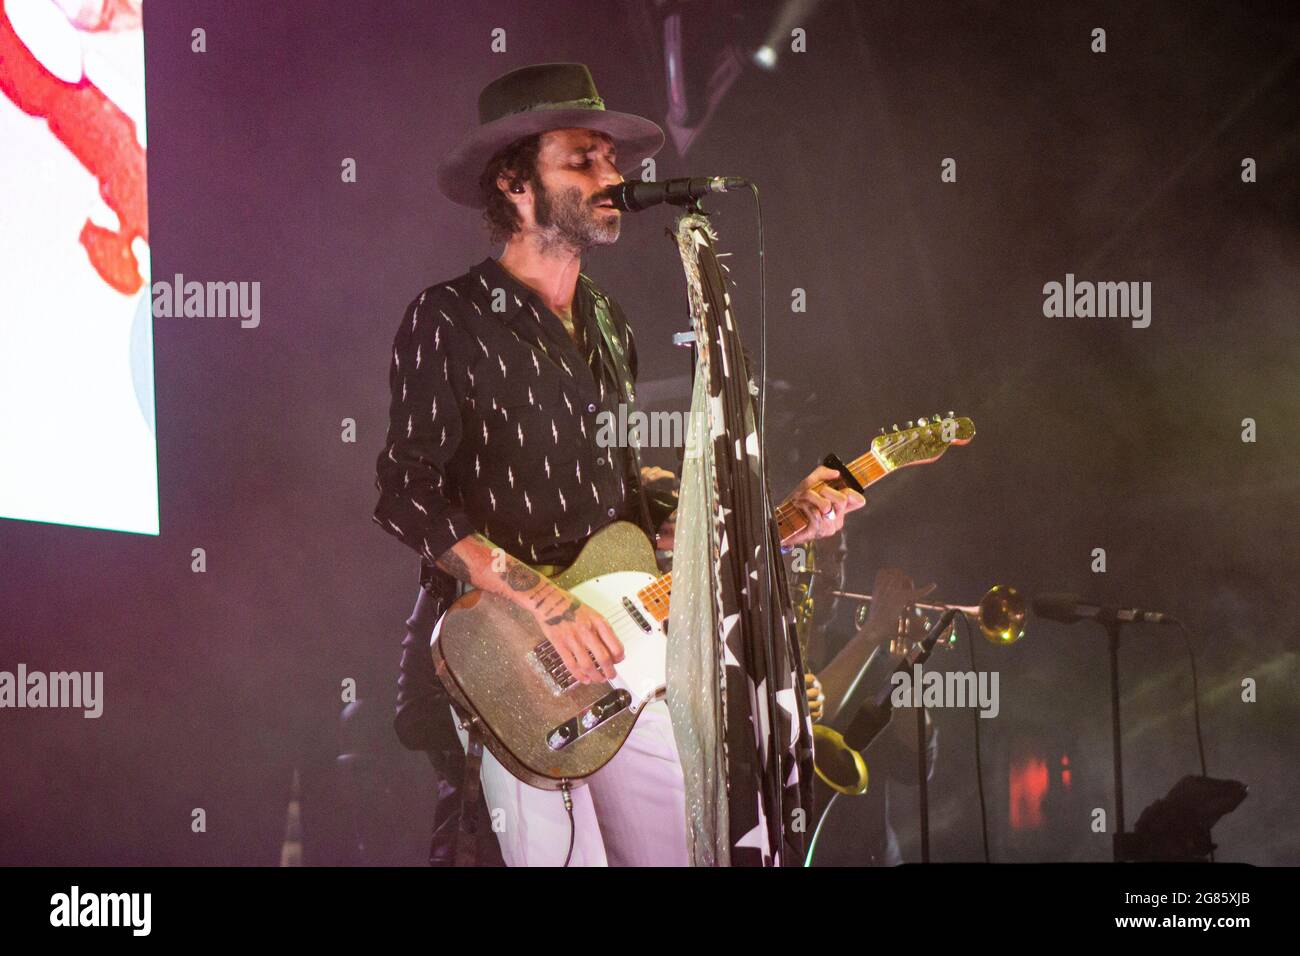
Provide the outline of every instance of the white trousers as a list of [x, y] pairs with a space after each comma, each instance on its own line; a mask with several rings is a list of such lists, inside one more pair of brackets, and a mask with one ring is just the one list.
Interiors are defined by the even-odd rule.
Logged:
[[[621, 750], [601, 769], [571, 791], [575, 829], [571, 866], [686, 866], [688, 861], [683, 777], [666, 703], [659, 701], [646, 706]], [[570, 841], [570, 823], [561, 792], [535, 788], [516, 779], [484, 748], [481, 772], [483, 791], [507, 866], [563, 866]], [[463, 747], [468, 745], [468, 734], [458, 729]]]

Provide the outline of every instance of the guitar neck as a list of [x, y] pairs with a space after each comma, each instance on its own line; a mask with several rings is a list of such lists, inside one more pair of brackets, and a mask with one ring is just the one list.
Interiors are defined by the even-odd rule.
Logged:
[[[637, 594], [649, 613], [659, 622], [665, 621], [668, 617], [673, 574], [670, 572], [649, 585]], [[777, 507], [775, 513], [780, 541], [784, 546], [799, 533], [806, 529], [809, 521], [787, 500]], [[888, 474], [889, 470], [869, 452], [847, 464], [848, 470], [865, 489]], [[822, 482], [812, 487], [819, 492], [832, 483]]]

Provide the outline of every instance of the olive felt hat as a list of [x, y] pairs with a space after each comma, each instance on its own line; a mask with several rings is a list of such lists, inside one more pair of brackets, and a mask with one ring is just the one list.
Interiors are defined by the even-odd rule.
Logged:
[[479, 124], [444, 158], [437, 171], [437, 184], [444, 195], [458, 204], [476, 208], [484, 206], [478, 182], [491, 157], [516, 140], [550, 130], [575, 127], [605, 132], [614, 140], [620, 167], [628, 170], [659, 151], [665, 139], [663, 130], [655, 122], [640, 116], [606, 109], [586, 65], [575, 63], [549, 63], [520, 68], [503, 75], [484, 88], [479, 97]]

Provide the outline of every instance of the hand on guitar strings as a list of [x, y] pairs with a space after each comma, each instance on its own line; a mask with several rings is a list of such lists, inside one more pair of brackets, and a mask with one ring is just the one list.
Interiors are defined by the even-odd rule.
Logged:
[[572, 676], [582, 683], [602, 683], [616, 676], [614, 665], [624, 660], [624, 649], [608, 622], [601, 614], [566, 590], [548, 581], [538, 588], [530, 601], [531, 609], [545, 637], [559, 654], [566, 668]]
[[566, 590], [495, 545], [483, 535], [476, 533], [460, 540], [436, 559], [438, 566], [455, 578], [508, 600], [533, 616], [544, 637], [555, 649], [568, 672], [582, 683], [600, 683], [616, 677], [614, 665], [624, 660], [624, 648], [610, 625], [602, 615]]

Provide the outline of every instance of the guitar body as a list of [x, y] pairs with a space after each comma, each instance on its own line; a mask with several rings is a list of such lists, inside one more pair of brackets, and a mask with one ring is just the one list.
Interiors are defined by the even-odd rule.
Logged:
[[447, 609], [435, 630], [432, 651], [437, 671], [451, 698], [477, 720], [487, 748], [508, 771], [527, 784], [546, 789], [560, 789], [562, 782], [577, 783], [610, 760], [626, 740], [643, 708], [664, 693], [666, 682], [666, 636], [663, 628], [638, 600], [636, 593], [659, 577], [653, 546], [638, 526], [617, 521], [593, 535], [572, 565], [551, 579], [606, 617], [625, 650], [625, 659], [616, 666], [617, 679], [603, 684], [566, 683], [556, 678], [547, 659], [543, 633], [530, 614], [504, 598], [478, 590], [468, 592]]

